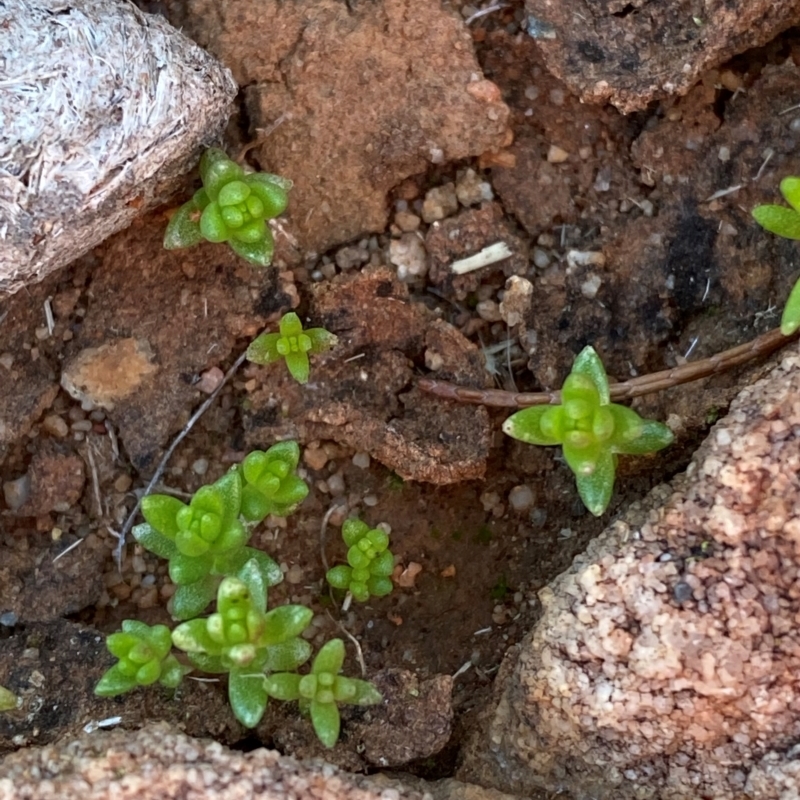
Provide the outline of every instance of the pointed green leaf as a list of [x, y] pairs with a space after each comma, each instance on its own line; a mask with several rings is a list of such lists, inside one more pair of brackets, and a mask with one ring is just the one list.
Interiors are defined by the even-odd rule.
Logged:
[[576, 483], [580, 497], [587, 509], [595, 516], [599, 516], [603, 514], [609, 503], [613, 492], [615, 473], [614, 457], [608, 450], [603, 450], [600, 455], [592, 472], [588, 474], [576, 474]]
[[541, 423], [542, 417], [549, 412], [552, 416], [553, 410], [561, 407], [547, 406], [530, 407], [514, 413], [504, 421], [502, 428], [503, 432], [513, 438], [530, 444], [547, 446], [559, 444], [561, 440], [552, 433], [546, 433], [542, 430]]
[[277, 644], [300, 635], [310, 622], [313, 616], [311, 609], [300, 605], [285, 605], [274, 609], [268, 612], [265, 617], [265, 626], [264, 631], [259, 639], [259, 646], [267, 646]]
[[267, 598], [267, 585], [264, 579], [262, 572], [258, 563], [254, 558], [247, 561], [241, 569], [236, 573], [236, 577], [244, 583], [248, 590], [253, 608], [262, 614], [266, 612]]
[[599, 394], [599, 401], [601, 405], [607, 405], [610, 401], [609, 387], [606, 372], [603, 363], [593, 347], [587, 346], [579, 353], [574, 362], [572, 367], [571, 374], [578, 374], [588, 376], [596, 388]]
[[794, 209], [776, 205], [761, 205], [753, 209], [752, 214], [755, 219], [765, 230], [783, 237], [796, 240], [800, 239], [800, 214]]
[[220, 674], [229, 672], [229, 667], [223, 661], [222, 655], [212, 655], [205, 653], [197, 652], [195, 653], [189, 653], [188, 657], [190, 661], [197, 669], [210, 674]]
[[326, 574], [326, 580], [333, 588], [345, 590], [349, 587], [351, 581], [352, 569], [349, 565], [338, 565], [328, 570]]
[[389, 595], [393, 590], [393, 583], [389, 577], [374, 575], [367, 580], [367, 588], [371, 596], [380, 598]]
[[608, 448], [596, 443], [589, 443], [588, 446], [574, 446], [569, 443], [565, 443], [562, 447], [564, 457], [569, 467], [576, 476], [581, 474], [586, 475], [590, 474], [595, 470], [597, 462], [601, 456], [603, 452], [611, 452]]
[[304, 331], [311, 341], [311, 348], [310, 352], [316, 354], [326, 351], [334, 347], [338, 344], [338, 337], [332, 333], [323, 328], [311, 328]]
[[163, 660], [169, 653], [172, 647], [172, 642], [170, 629], [166, 625], [158, 624], [149, 628], [143, 638], [145, 639], [152, 648], [159, 660]]
[[251, 522], [260, 522], [273, 511], [274, 506], [271, 500], [250, 483], [243, 486], [242, 494], [241, 515], [247, 520]]
[[196, 617], [203, 612], [213, 599], [216, 593], [218, 579], [210, 575], [197, 582], [178, 586], [168, 605], [168, 609], [174, 618], [180, 620], [186, 620]]
[[780, 190], [783, 196], [796, 212], [800, 212], [800, 177], [791, 176], [787, 176], [780, 182]]
[[296, 637], [280, 643], [268, 646], [264, 651], [264, 661], [263, 668], [267, 671], [271, 672], [295, 670], [310, 658], [312, 651], [311, 645], [303, 639]]
[[172, 654], [166, 658], [162, 665], [161, 677], [159, 682], [167, 688], [174, 689], [182, 682], [183, 677], [193, 671], [192, 667], [181, 664]]
[[295, 507], [305, 499], [309, 492], [309, 487], [302, 479], [295, 475], [288, 475], [281, 483], [280, 487], [277, 492], [273, 495], [272, 499], [275, 504], [284, 508], [291, 508]]
[[253, 173], [245, 177], [245, 181], [251, 190], [262, 202], [264, 206], [264, 218], [269, 219], [277, 217], [285, 211], [288, 205], [288, 190], [291, 186], [291, 182], [286, 186], [287, 180], [263, 173]]
[[343, 522], [341, 535], [345, 543], [348, 547], [354, 546], [370, 529], [366, 523], [355, 517], [350, 517]]
[[788, 336], [795, 332], [800, 326], [800, 279], [794, 285], [792, 289], [783, 311], [780, 328], [783, 335]]
[[246, 351], [246, 357], [249, 361], [260, 364], [267, 364], [275, 361], [281, 358], [277, 348], [277, 343], [281, 336], [279, 333], [263, 333], [251, 342]]
[[0, 712], [10, 711], [16, 709], [18, 701], [16, 696], [11, 691], [0, 685]]
[[312, 667], [312, 673], [317, 674], [324, 672], [334, 674], [338, 674], [341, 670], [344, 662], [345, 654], [345, 648], [343, 640], [336, 638], [327, 642], [320, 650], [314, 659]]
[[213, 564], [213, 555], [207, 553], [200, 556], [189, 556], [182, 553], [178, 553], [169, 561], [169, 574], [172, 582], [179, 585], [192, 584], [206, 577], [209, 573]]
[[246, 242], [235, 239], [229, 239], [229, 245], [235, 253], [255, 266], [265, 267], [271, 264], [274, 251], [274, 241], [270, 228], [266, 226], [263, 238], [255, 242]]
[[227, 241], [229, 238], [229, 230], [222, 216], [220, 207], [217, 202], [211, 202], [202, 213], [200, 220], [200, 230], [204, 238], [211, 242], [218, 243]]
[[140, 637], [132, 633], [122, 632], [117, 632], [108, 635], [106, 638], [106, 647], [110, 653], [119, 659], [126, 658], [131, 649], [140, 641]]
[[253, 672], [247, 667], [240, 669], [232, 669], [230, 673], [228, 691], [230, 704], [237, 719], [247, 728], [254, 728], [262, 718], [268, 701], [268, 696], [263, 675]]
[[151, 494], [142, 498], [142, 516], [160, 533], [170, 539], [174, 539], [178, 532], [178, 525], [176, 518], [181, 509], [186, 508], [186, 504], [181, 502], [177, 497], [171, 497], [165, 494]]
[[94, 692], [97, 696], [106, 697], [115, 696], [126, 692], [136, 687], [137, 683], [135, 677], [124, 675], [120, 670], [117, 663], [103, 674], [95, 688]]
[[302, 677], [295, 673], [282, 672], [268, 676], [266, 679], [266, 688], [268, 695], [282, 701], [291, 701], [299, 699], [299, 683]]
[[371, 682], [355, 679], [348, 679], [355, 687], [355, 694], [353, 698], [346, 701], [350, 704], [361, 705], [373, 705], [382, 702], [383, 696]]
[[303, 384], [307, 383], [310, 375], [310, 365], [307, 353], [302, 351], [298, 352], [291, 352], [285, 355], [285, 359], [287, 367], [291, 375], [298, 383]]
[[148, 523], [143, 523], [133, 527], [132, 532], [134, 537], [144, 548], [158, 556], [168, 560], [177, 555], [178, 551], [175, 542], [157, 531]]
[[201, 210], [194, 198], [184, 204], [171, 216], [166, 229], [163, 242], [163, 247], [168, 250], [184, 248], [199, 244], [203, 239], [199, 224], [199, 219], [201, 215]]
[[265, 451], [266, 456], [268, 461], [280, 460], [288, 465], [289, 471], [294, 470], [298, 465], [300, 458], [300, 447], [296, 440], [284, 440], [274, 444]]
[[311, 700], [310, 710], [312, 722], [315, 732], [321, 743], [327, 748], [333, 748], [338, 739], [340, 730], [340, 715], [337, 707], [335, 703], [321, 703], [316, 700]]
[[225, 152], [217, 148], [210, 148], [204, 152], [200, 162], [200, 173], [204, 188], [211, 200], [216, 200], [222, 187], [231, 181], [244, 179], [244, 169], [228, 157]]
[[206, 653], [210, 655], [219, 655], [224, 648], [212, 638], [208, 630], [206, 618], [198, 618], [181, 623], [173, 630], [171, 635], [173, 644], [178, 648], [188, 653]]
[[664, 424], [654, 420], [642, 420], [642, 426], [638, 437], [621, 443], [614, 442], [612, 451], [617, 453], [631, 455], [641, 455], [653, 453], [666, 447], [673, 442], [674, 436], [671, 430]]
[[371, 563], [369, 567], [369, 571], [372, 576], [381, 577], [387, 577], [391, 575], [394, 569], [394, 556], [389, 550], [385, 550], [376, 557]]
[[217, 200], [221, 206], [230, 206], [242, 204], [252, 192], [245, 182], [241, 180], [232, 180], [221, 187]]

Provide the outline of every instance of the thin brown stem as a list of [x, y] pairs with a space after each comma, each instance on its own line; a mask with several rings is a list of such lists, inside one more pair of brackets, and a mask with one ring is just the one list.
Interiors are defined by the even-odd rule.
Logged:
[[[723, 372], [754, 359], [768, 355], [793, 339], [797, 338], [797, 334], [787, 337], [776, 328], [748, 342], [705, 359], [610, 385], [611, 401], [618, 402], [656, 392]], [[420, 378], [418, 382], [419, 389], [442, 398], [462, 402], [496, 407], [519, 408], [545, 404], [558, 404], [560, 400], [560, 391], [529, 393], [510, 392], [499, 390], [470, 388], [428, 378]]]

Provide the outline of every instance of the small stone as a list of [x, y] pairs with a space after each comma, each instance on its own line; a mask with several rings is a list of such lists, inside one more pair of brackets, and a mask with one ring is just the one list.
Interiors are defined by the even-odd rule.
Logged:
[[329, 477], [327, 481], [329, 490], [334, 497], [343, 495], [345, 491], [345, 484], [343, 476], [339, 473], [335, 473]]
[[498, 322], [502, 320], [498, 303], [493, 300], [485, 300], [480, 302], [476, 306], [476, 311], [481, 319], [490, 322]]
[[441, 354], [429, 347], [425, 352], [425, 364], [427, 369], [434, 372], [439, 371], [444, 366], [444, 360]]
[[206, 474], [208, 470], [209, 464], [208, 459], [204, 458], [199, 458], [194, 461], [191, 466], [192, 471], [198, 476], [202, 476]]
[[551, 264], [551, 257], [547, 251], [540, 247], [533, 247], [532, 260], [535, 266], [539, 269], [545, 269]]
[[569, 153], [562, 148], [556, 145], [550, 145], [547, 155], [547, 161], [551, 163], [562, 163], [569, 158]]
[[509, 504], [514, 511], [519, 512], [523, 512], [527, 511], [533, 507], [535, 501], [535, 497], [533, 491], [528, 485], [523, 484], [514, 487], [509, 493], [508, 498]]
[[303, 453], [303, 461], [311, 470], [322, 470], [328, 461], [328, 456], [324, 449], [317, 446], [306, 448]]
[[440, 572], [440, 576], [444, 578], [450, 578], [455, 577], [456, 573], [456, 568], [454, 564], [449, 565]]
[[293, 565], [286, 571], [285, 578], [287, 583], [295, 585], [300, 584], [304, 579], [304, 570], [298, 565]]
[[420, 217], [411, 212], [405, 210], [403, 211], [398, 211], [395, 215], [394, 222], [402, 232], [414, 232], [418, 230], [422, 221]]
[[200, 380], [195, 384], [195, 388], [206, 394], [211, 394], [218, 388], [224, 377], [223, 371], [219, 367], [215, 366], [201, 373]]
[[366, 247], [356, 246], [347, 246], [339, 249], [336, 253], [335, 258], [337, 267], [342, 271], [346, 271], [359, 266], [369, 261], [370, 253]]
[[414, 588], [416, 577], [421, 573], [423, 569], [422, 565], [416, 562], [410, 562], [405, 569], [397, 567], [395, 571], [400, 573], [392, 576], [395, 584], [403, 588]]
[[373, 507], [377, 505], [379, 501], [377, 496], [373, 494], [369, 494], [363, 497], [363, 501], [364, 505], [368, 507]]
[[371, 460], [369, 454], [365, 452], [361, 452], [355, 454], [352, 458], [352, 463], [357, 467], [361, 469], [367, 469], [370, 465]]
[[500, 497], [498, 493], [493, 491], [489, 491], [482, 494], [479, 499], [485, 511], [490, 512], [500, 501]]
[[50, 414], [45, 417], [42, 423], [42, 427], [45, 431], [53, 436], [60, 438], [63, 438], [67, 436], [69, 432], [69, 426], [65, 420], [60, 416], [56, 414]]
[[470, 168], [459, 172], [456, 184], [456, 195], [459, 202], [464, 206], [468, 206], [475, 205], [484, 201], [489, 201], [493, 199], [493, 193], [491, 185], [480, 177], [473, 169]]
[[427, 272], [427, 254], [424, 242], [420, 235], [416, 233], [402, 233], [401, 238], [391, 240], [389, 247], [389, 261], [396, 266], [398, 279], [403, 281], [413, 278], [424, 276]]
[[114, 487], [117, 492], [123, 493], [127, 492], [132, 484], [132, 478], [127, 474], [122, 474], [116, 479], [114, 483]]
[[518, 276], [512, 276], [507, 280], [503, 299], [499, 305], [499, 314], [509, 327], [513, 327], [523, 322], [531, 306], [533, 291], [533, 284], [525, 278]]
[[450, 182], [440, 187], [435, 187], [427, 192], [422, 207], [422, 218], [429, 224], [435, 221], [441, 220], [455, 213], [458, 209], [458, 201], [453, 183]]
[[31, 484], [30, 473], [26, 474], [16, 479], [9, 481], [3, 483], [3, 492], [6, 505], [14, 512], [26, 503], [30, 496]]
[[14, 357], [11, 353], [5, 352], [0, 357], [0, 365], [7, 370], [10, 370], [13, 364]]
[[602, 279], [596, 274], [591, 274], [581, 285], [581, 294], [588, 299], [591, 299], [595, 298], [602, 283]]

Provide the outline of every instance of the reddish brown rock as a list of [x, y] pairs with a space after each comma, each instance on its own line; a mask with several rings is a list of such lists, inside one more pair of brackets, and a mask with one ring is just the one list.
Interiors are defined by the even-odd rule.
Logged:
[[387, 0], [349, 5], [335, 0], [254, 5], [246, 0], [190, 0], [191, 14], [207, 23], [203, 30], [189, 32], [233, 69], [240, 84], [245, 85], [250, 117], [255, 129], [266, 128], [285, 114], [284, 120], [259, 150], [259, 164], [295, 181], [288, 213], [301, 250], [318, 252], [366, 232], [383, 230], [387, 221], [387, 192], [408, 176], [424, 171], [429, 165], [474, 156], [502, 145], [509, 115], [496, 86], [482, 77], [467, 30], [458, 16], [427, 0]]
[[78, 502], [82, 496], [85, 483], [85, 469], [83, 459], [73, 452], [51, 440], [38, 449], [31, 462], [28, 474], [30, 481], [30, 496], [27, 502], [15, 512], [19, 516], [42, 516], [52, 511], [65, 512]]
[[251, 394], [244, 420], [248, 447], [263, 447], [279, 438], [295, 438], [301, 442], [330, 439], [371, 455], [405, 479], [444, 484], [483, 476], [489, 447], [489, 420], [485, 409], [442, 403], [413, 388], [413, 360], [422, 363], [427, 348], [436, 351], [439, 377], [480, 385], [485, 378], [479, 350], [455, 329], [435, 317], [424, 305], [410, 301], [407, 286], [396, 280], [393, 273], [384, 267], [353, 274], [344, 274], [315, 288], [309, 319], [339, 336], [339, 345], [331, 352], [313, 360], [310, 384], [301, 387], [289, 377], [283, 362], [251, 369], [263, 385]]
[[643, 0], [605, 0], [588, 4], [580, 0], [526, 0], [528, 30], [536, 37], [549, 69], [568, 84], [584, 101], [596, 103], [610, 102], [626, 113], [645, 108], [650, 101], [686, 92], [703, 72], [750, 48], [766, 44], [780, 32], [800, 23], [800, 8], [794, 0], [712, 0], [699, 4], [678, 0], [654, 3]]

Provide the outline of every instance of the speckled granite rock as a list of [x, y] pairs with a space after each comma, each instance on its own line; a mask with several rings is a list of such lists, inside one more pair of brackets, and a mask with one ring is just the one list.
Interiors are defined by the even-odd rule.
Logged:
[[380, 775], [369, 777], [350, 775], [322, 761], [304, 763], [264, 749], [246, 753], [235, 752], [215, 742], [191, 738], [164, 724], [156, 724], [137, 731], [99, 732], [45, 747], [24, 750], [0, 760], [0, 800], [99, 800], [113, 797], [119, 800], [165, 800], [201, 797], [205, 800], [236, 800], [257, 797], [267, 800], [516, 800], [510, 796], [451, 780], [430, 784], [412, 779], [407, 783]]
[[569, 569], [539, 594], [545, 612], [522, 647], [495, 716], [490, 735], [501, 788], [521, 792], [525, 787], [568, 788], [580, 797], [647, 798], [786, 798], [798, 796], [798, 770], [793, 747], [800, 735], [800, 499], [800, 347], [793, 345], [768, 377], [740, 393], [727, 416], [715, 426], [684, 475], [654, 491], [643, 504], [609, 527]]

